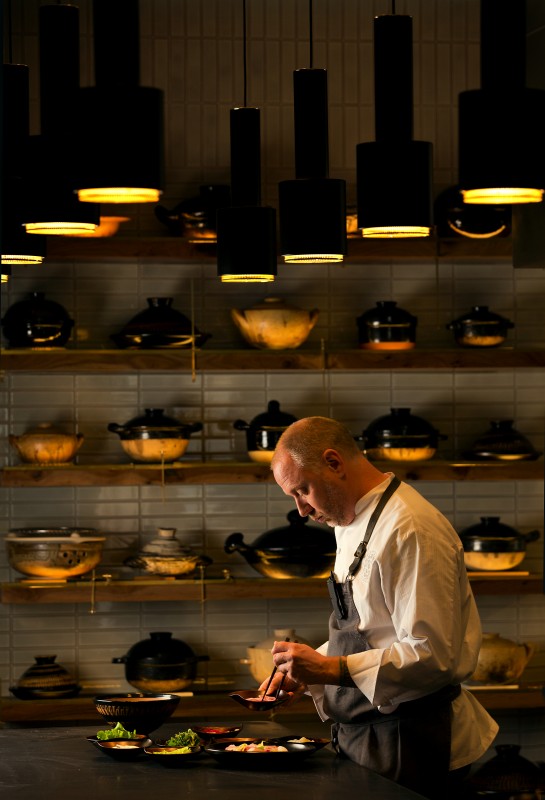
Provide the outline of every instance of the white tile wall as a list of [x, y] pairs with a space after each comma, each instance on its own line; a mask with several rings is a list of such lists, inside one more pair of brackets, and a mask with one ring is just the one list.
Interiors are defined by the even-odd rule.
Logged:
[[[440, 443], [439, 457], [463, 452], [495, 417], [511, 418], [538, 450], [545, 450], [545, 373], [524, 369], [495, 372], [303, 372], [210, 373], [201, 375], [159, 374], [99, 375], [11, 374], [0, 383], [0, 456], [6, 465], [18, 462], [6, 439], [41, 421], [62, 422], [86, 435], [78, 460], [87, 464], [126, 461], [117, 436], [106, 431], [109, 421], [122, 423], [154, 405], [181, 419], [203, 421], [204, 432], [192, 436], [185, 459], [246, 459], [245, 434], [232, 429], [235, 418], [250, 420], [274, 397], [293, 415], [328, 414], [343, 420], [357, 435], [376, 417], [401, 404], [427, 419], [449, 438]], [[2, 296], [1, 312], [36, 289], [64, 305], [75, 321], [70, 348], [108, 348], [109, 337], [145, 306], [148, 296], [172, 296], [174, 307], [189, 315], [193, 293], [196, 325], [213, 336], [206, 348], [245, 347], [229, 316], [231, 307], [246, 308], [269, 292], [282, 296], [305, 308], [320, 308], [320, 318], [305, 347], [357, 347], [357, 317], [381, 299], [392, 299], [418, 316], [417, 346], [454, 346], [447, 324], [475, 304], [487, 304], [516, 323], [507, 340], [514, 347], [544, 347], [545, 271], [515, 269], [508, 263], [435, 263], [431, 261], [280, 268], [275, 288], [224, 286], [217, 281], [213, 259], [201, 263], [119, 262], [46, 263], [40, 268], [18, 268]], [[328, 609], [326, 601], [260, 601], [249, 603], [100, 603], [94, 616], [87, 606], [0, 606], [0, 678], [3, 695], [39, 653], [51, 652], [87, 686], [126, 686], [122, 666], [111, 662], [153, 629], [168, 629], [211, 660], [199, 666], [199, 675], [212, 685], [252, 685], [248, 667], [240, 664], [247, 647], [268, 636], [275, 627], [291, 626], [316, 645], [325, 637]], [[196, 193], [200, 183], [228, 182], [228, 111], [242, 100], [240, 0], [141, 0], [142, 83], [164, 88], [166, 98], [167, 208]], [[276, 486], [164, 486], [0, 490], [1, 530], [27, 525], [72, 524], [96, 526], [108, 536], [101, 570], [134, 575], [122, 561], [151, 537], [159, 525], [176, 527], [182, 540], [212, 557], [215, 573], [226, 567], [236, 575], [257, 576], [241, 557], [223, 554], [226, 535], [239, 529], [249, 541], [268, 528], [282, 524], [291, 505]], [[396, 12], [414, 15], [415, 138], [433, 140], [436, 190], [456, 182], [457, 93], [479, 85], [479, 17], [477, 0], [399, 0]], [[390, 2], [319, 0], [314, 3], [314, 65], [328, 68], [330, 115], [330, 175], [347, 179], [350, 200], [355, 198], [355, 144], [373, 139], [372, 15], [390, 12]], [[278, 180], [293, 175], [291, 70], [308, 64], [307, 1], [253, 0], [249, 5], [249, 103], [262, 107], [262, 168], [264, 201], [275, 203]], [[488, 514], [523, 531], [540, 529], [540, 540], [529, 545], [525, 566], [538, 573], [543, 563], [543, 483], [523, 482], [421, 483], [418, 487], [460, 530]], [[524, 677], [545, 681], [545, 596], [478, 597], [484, 629], [533, 643], [537, 649]], [[31, 66], [32, 126], [38, 127], [37, 0], [22, 0], [13, 7], [14, 58]], [[502, 728], [497, 742], [519, 742], [528, 758], [542, 758], [545, 741], [541, 717], [498, 715]], [[80, 0], [82, 84], [92, 83], [91, 0]], [[150, 208], [129, 210], [123, 233], [166, 233]], [[536, 22], [531, 35], [532, 74], [545, 84], [539, 3], [530, 3]], [[0, 550], [0, 581], [18, 579]]]

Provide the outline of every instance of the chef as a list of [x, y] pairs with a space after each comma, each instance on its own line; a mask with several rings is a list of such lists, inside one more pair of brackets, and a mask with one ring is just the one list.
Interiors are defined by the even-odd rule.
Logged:
[[333, 419], [310, 416], [290, 425], [279, 439], [271, 465], [276, 483], [294, 500], [300, 514], [335, 528], [337, 547], [334, 569], [327, 583], [332, 603], [328, 641], [317, 649], [298, 643], [276, 642], [271, 652], [278, 670], [272, 689], [284, 678], [283, 688], [292, 694], [289, 703], [310, 692], [322, 720], [332, 720], [332, 742], [338, 753], [433, 800], [458, 799], [460, 784], [474, 761], [483, 755], [497, 734], [498, 726], [470, 692], [460, 686], [475, 670], [481, 641], [480, 621], [467, 575], [460, 538], [445, 517], [413, 488], [389, 473], [382, 473], [363, 456], [349, 430]]

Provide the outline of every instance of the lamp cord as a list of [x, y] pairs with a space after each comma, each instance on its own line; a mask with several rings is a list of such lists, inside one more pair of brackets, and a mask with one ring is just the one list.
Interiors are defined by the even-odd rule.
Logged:
[[309, 68], [313, 69], [313, 5], [312, 0], [309, 0]]
[[245, 108], [247, 105], [247, 40], [246, 15], [246, 0], [243, 0], [242, 4], [243, 8], [243, 104]]

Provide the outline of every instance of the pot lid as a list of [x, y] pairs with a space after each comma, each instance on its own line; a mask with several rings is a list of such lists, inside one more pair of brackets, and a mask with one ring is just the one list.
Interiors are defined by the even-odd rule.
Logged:
[[491, 324], [489, 323], [499, 324], [503, 327], [507, 327], [511, 328], [515, 325], [509, 320], [497, 313], [490, 311], [488, 305], [475, 305], [466, 313], [451, 322], [450, 325], [470, 324], [474, 323], [483, 324]]
[[162, 631], [151, 632], [148, 639], [141, 640], [132, 646], [128, 651], [125, 657], [126, 660], [167, 665], [177, 662], [184, 662], [195, 657], [194, 651], [188, 644], [181, 640], [172, 637], [172, 632]]
[[363, 323], [371, 327], [381, 327], [386, 325], [390, 326], [394, 325], [411, 326], [417, 323], [417, 318], [412, 315], [407, 311], [397, 307], [397, 301], [377, 301], [375, 308], [368, 309], [361, 316], [357, 318], [358, 323]]
[[280, 411], [280, 403], [276, 400], [270, 400], [267, 407], [267, 411], [258, 415], [251, 421], [250, 425], [242, 420], [235, 421], [234, 428], [243, 429], [249, 427], [253, 429], [285, 429], [294, 422], [297, 421], [297, 417], [288, 413]]
[[503, 537], [511, 537], [520, 535], [515, 529], [501, 522], [499, 516], [484, 516], [480, 518], [481, 521], [462, 530], [459, 534], [461, 538], [468, 536]]
[[77, 437], [77, 433], [71, 433], [52, 423], [44, 422], [45, 423], [40, 423], [30, 428], [24, 432], [23, 436], [38, 436], [42, 437], [47, 436], [53, 436], [56, 438], [60, 436], [70, 438], [72, 439]]
[[[125, 326], [122, 332], [126, 334], [158, 332], [176, 334], [190, 334], [192, 330], [191, 320], [184, 314], [172, 308], [173, 297], [147, 297], [148, 308], [135, 315]], [[195, 334], [199, 332], [195, 327]]]
[[380, 417], [376, 419], [368, 426], [364, 432], [367, 435], [373, 434], [378, 435], [386, 439], [398, 437], [408, 438], [437, 435], [437, 431], [431, 424], [421, 417], [411, 414], [409, 408], [391, 408], [391, 413]]
[[176, 528], [159, 528], [157, 531], [158, 536], [142, 547], [142, 553], [160, 556], [182, 556], [193, 555], [192, 547], [184, 546], [176, 536]]
[[333, 531], [324, 527], [308, 523], [309, 518], [300, 516], [298, 510], [294, 509], [287, 513], [288, 525], [274, 528], [261, 534], [253, 543], [253, 547], [260, 550], [292, 552], [307, 551], [324, 551], [332, 553], [336, 552], [336, 541]]
[[186, 438], [193, 432], [202, 430], [202, 423], [198, 422], [192, 423], [185, 423], [164, 414], [164, 410], [160, 408], [147, 408], [144, 415], [133, 418], [123, 425], [111, 422], [108, 426], [108, 430], [125, 436], [129, 434], [132, 438], [167, 438], [171, 437], [180, 438], [178, 434], [182, 433], [182, 438]]
[[96, 529], [90, 528], [61, 528], [54, 528], [41, 529], [31, 528], [18, 528], [10, 529], [5, 540], [28, 542], [62, 542], [75, 543], [91, 541], [105, 541], [105, 536], [97, 535]]

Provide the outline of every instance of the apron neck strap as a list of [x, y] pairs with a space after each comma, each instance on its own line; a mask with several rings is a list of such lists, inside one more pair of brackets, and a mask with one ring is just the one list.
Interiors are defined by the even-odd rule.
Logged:
[[365, 556], [368, 543], [378, 520], [384, 508], [392, 495], [394, 494], [401, 482], [395, 475], [388, 486], [382, 494], [369, 520], [364, 537], [354, 554], [354, 559], [348, 571], [348, 580], [352, 580], [360, 566], [361, 562]]

